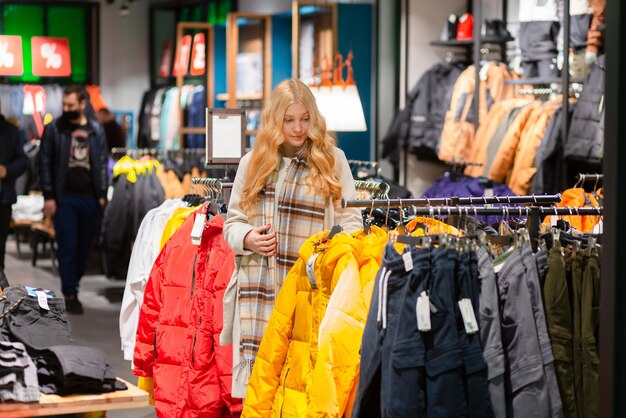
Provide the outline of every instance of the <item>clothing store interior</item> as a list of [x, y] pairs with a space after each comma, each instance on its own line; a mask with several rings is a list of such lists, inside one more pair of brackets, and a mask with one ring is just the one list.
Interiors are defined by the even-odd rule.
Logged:
[[626, 4], [617, 0], [5, 0], [0, 4], [0, 418], [47, 416], [103, 418], [280, 417], [340, 417], [605, 418], [626, 416], [626, 332], [626, 284], [619, 261], [626, 258], [626, 216], [619, 216], [619, 195], [626, 206], [626, 170], [617, 163], [626, 159], [626, 78]]

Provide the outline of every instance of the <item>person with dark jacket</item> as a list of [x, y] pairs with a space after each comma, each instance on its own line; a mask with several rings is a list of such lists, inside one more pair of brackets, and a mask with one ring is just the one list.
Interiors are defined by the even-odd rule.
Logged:
[[15, 180], [26, 170], [28, 159], [23, 149], [22, 139], [19, 132], [18, 128], [9, 123], [4, 116], [0, 115], [0, 276], [3, 276], [5, 264], [5, 254], [6, 242], [9, 230], [12, 212], [12, 204], [17, 201], [15, 185]]
[[79, 282], [85, 271], [86, 263], [93, 241], [99, 229], [102, 210], [106, 203], [106, 195], [108, 184], [107, 161], [107, 149], [103, 128], [94, 120], [88, 119], [85, 114], [86, 102], [86, 94], [81, 86], [69, 86], [64, 91], [62, 102], [63, 106], [63, 115], [46, 126], [41, 141], [39, 156], [40, 183], [44, 196], [44, 216], [53, 217], [57, 244], [57, 256], [66, 308], [69, 313], [83, 314], [83, 308], [77, 297]]

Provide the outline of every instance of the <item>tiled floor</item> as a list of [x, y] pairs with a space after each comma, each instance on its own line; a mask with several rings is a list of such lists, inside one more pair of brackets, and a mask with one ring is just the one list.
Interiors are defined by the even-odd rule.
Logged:
[[[104, 275], [98, 274], [98, 259], [96, 255], [90, 265], [88, 273], [82, 280], [79, 297], [84, 306], [85, 312], [82, 316], [69, 315], [74, 340], [79, 344], [97, 347], [105, 351], [111, 364], [118, 376], [135, 384], [137, 379], [132, 374], [130, 367], [130, 362], [124, 360], [120, 349], [119, 326], [119, 314], [124, 286], [124, 282], [107, 279]], [[52, 290], [60, 294], [60, 279], [52, 274], [52, 265], [48, 256], [44, 255], [37, 262], [36, 268], [31, 266], [30, 258], [31, 254], [27, 245], [22, 245], [22, 258], [18, 258], [14, 239], [10, 235], [7, 245], [6, 267], [5, 272], [11, 284], [22, 284]], [[156, 416], [152, 407], [136, 409], [109, 411], [108, 418], [147, 418]]]

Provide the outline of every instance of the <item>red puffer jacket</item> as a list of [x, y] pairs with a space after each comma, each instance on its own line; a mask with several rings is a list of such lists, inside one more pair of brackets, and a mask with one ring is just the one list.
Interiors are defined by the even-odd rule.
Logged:
[[138, 376], [153, 376], [155, 405], [157, 416], [166, 418], [225, 417], [238, 416], [241, 410], [240, 400], [231, 399], [232, 346], [219, 346], [219, 335], [223, 327], [222, 308], [223, 294], [234, 269], [234, 254], [223, 239], [222, 229], [224, 220], [219, 214], [206, 222], [200, 246], [192, 245], [190, 236], [195, 219], [200, 212], [206, 213], [206, 206], [191, 215], [167, 243], [155, 262], [147, 284], [139, 319], [134, 356], [134, 374]]

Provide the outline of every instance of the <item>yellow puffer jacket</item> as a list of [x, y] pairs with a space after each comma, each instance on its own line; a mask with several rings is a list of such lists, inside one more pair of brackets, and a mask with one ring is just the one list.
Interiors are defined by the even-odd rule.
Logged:
[[319, 350], [309, 394], [310, 405], [307, 411], [307, 417], [341, 417], [347, 409], [351, 412], [358, 381], [360, 361], [360, 351], [362, 336], [370, 306], [375, 278], [381, 264], [383, 249], [387, 241], [387, 234], [380, 228], [372, 226], [370, 234], [366, 235], [361, 230], [352, 235], [362, 243], [362, 249], [358, 258], [359, 266], [359, 275], [344, 274], [334, 290], [319, 330]]
[[[327, 306], [337, 283], [346, 281], [350, 283], [360, 281], [358, 259], [362, 245], [360, 241], [344, 233], [339, 234], [326, 243], [318, 244], [329, 232], [323, 232], [308, 239], [299, 251], [300, 257], [287, 275], [275, 303], [274, 309], [259, 349], [247, 390], [242, 417], [305, 417], [308, 411], [323, 411], [325, 407], [314, 403], [320, 397], [313, 391], [323, 391], [338, 385], [335, 381], [328, 381], [334, 376], [315, 370], [318, 357], [318, 338], [327, 342], [326, 332], [332, 332], [333, 350], [339, 350], [337, 354], [318, 365], [340, 370], [347, 364], [353, 369], [359, 363], [358, 352], [361, 342], [342, 337], [337, 339], [333, 326], [324, 328], [324, 333], [320, 333], [320, 326], [325, 315]], [[313, 277], [307, 276], [307, 262], [315, 253]], [[349, 384], [339, 384], [347, 387], [347, 393], [351, 388], [352, 378]], [[358, 344], [355, 354], [351, 354], [354, 344]], [[356, 295], [343, 295], [352, 299]], [[350, 347], [344, 355], [344, 347]]]

